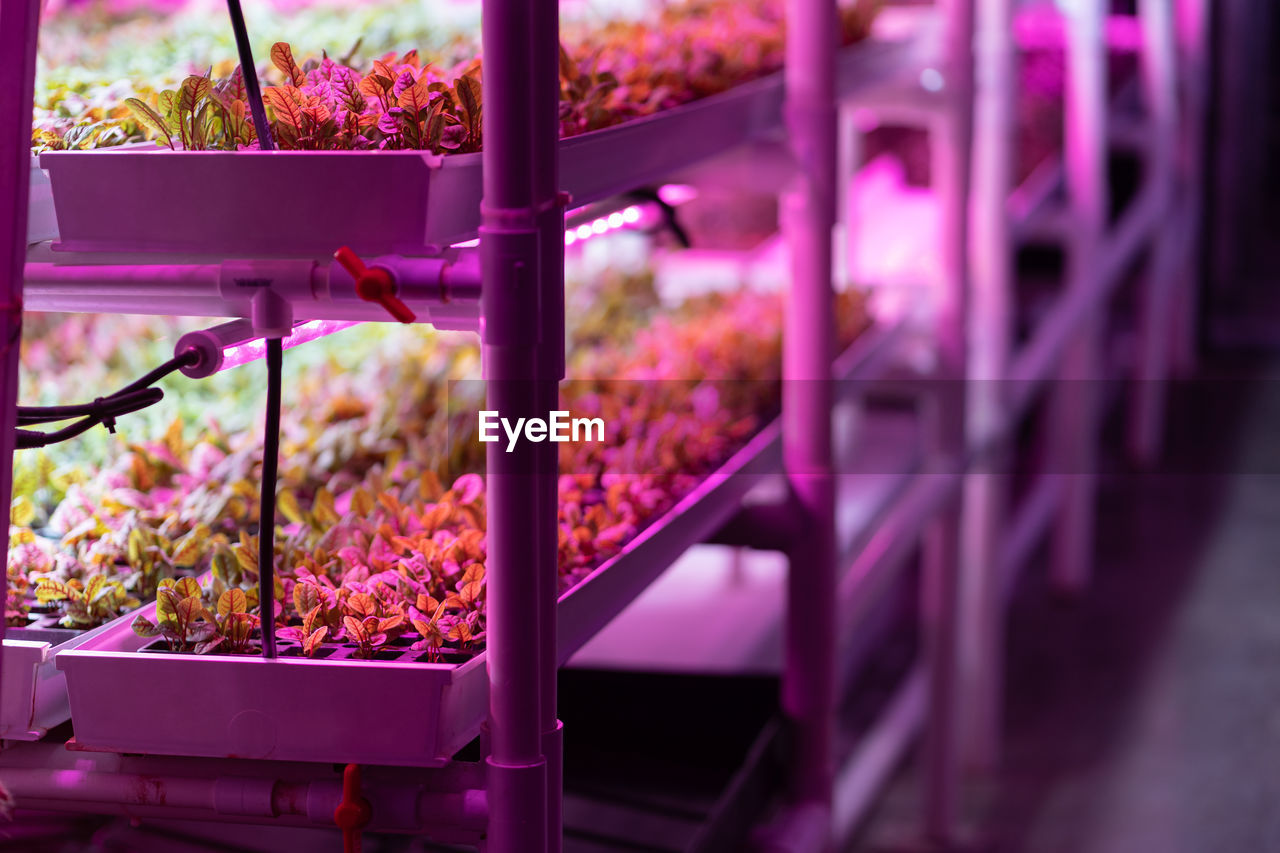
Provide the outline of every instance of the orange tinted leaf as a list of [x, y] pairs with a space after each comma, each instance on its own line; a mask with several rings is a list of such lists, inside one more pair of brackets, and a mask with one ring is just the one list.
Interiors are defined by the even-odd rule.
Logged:
[[276, 120], [296, 130], [301, 129], [304, 120], [300, 100], [300, 91], [291, 86], [286, 87], [268, 87], [263, 93], [263, 99], [266, 105], [271, 107]]
[[368, 636], [361, 622], [351, 616], [345, 616], [343, 620], [343, 624], [349, 637], [353, 642], [362, 643], [367, 641]]
[[204, 617], [205, 613], [202, 602], [198, 597], [190, 597], [184, 598], [177, 602], [175, 609], [178, 620], [183, 623], [189, 624], [198, 620]]
[[355, 593], [347, 600], [346, 605], [348, 612], [361, 618], [366, 618], [375, 614], [376, 610], [376, 602], [373, 597], [365, 593]]
[[320, 591], [314, 584], [299, 582], [294, 585], [293, 592], [293, 600], [296, 610], [300, 613], [307, 613], [320, 606], [321, 596]]
[[248, 606], [247, 597], [242, 589], [236, 588], [231, 588], [223, 592], [217, 603], [217, 611], [219, 615], [224, 617], [234, 613], [246, 613]]
[[38, 582], [36, 592], [37, 601], [41, 603], [64, 600], [71, 597], [75, 594], [73, 588], [59, 581], [45, 578], [41, 578]]
[[366, 517], [371, 514], [374, 508], [374, 502], [372, 497], [368, 491], [362, 487], [355, 489], [352, 495], [351, 505], [351, 509], [357, 516]]
[[199, 598], [201, 595], [201, 591], [198, 581], [190, 577], [185, 577], [176, 581], [174, 587], [175, 592], [182, 598], [194, 597]]
[[429, 108], [430, 100], [430, 94], [421, 78], [403, 90], [398, 99], [398, 105], [411, 113], [416, 120]]
[[274, 65], [283, 72], [287, 80], [296, 86], [302, 86], [305, 82], [305, 77], [295, 61], [290, 44], [283, 42], [276, 42], [270, 50], [270, 57]]
[[303, 641], [303, 650], [306, 655], [312, 656], [321, 643], [328, 634], [328, 626], [321, 626], [309, 634]]

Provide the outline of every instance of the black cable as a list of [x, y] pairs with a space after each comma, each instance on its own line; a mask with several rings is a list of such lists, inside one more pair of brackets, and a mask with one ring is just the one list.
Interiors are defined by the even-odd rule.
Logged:
[[274, 540], [276, 489], [280, 435], [282, 368], [282, 339], [269, 337], [266, 344], [266, 359], [268, 375], [263, 462], [261, 472], [259, 527], [259, 597], [263, 657], [269, 659], [277, 657], [274, 631]]
[[242, 10], [239, 0], [227, 0], [227, 4], [235, 39], [248, 101], [259, 143], [260, 150], [273, 150], [274, 146], [265, 111]]
[[52, 406], [17, 406], [17, 422], [20, 426], [55, 422], [76, 417], [96, 417], [103, 409], [104, 402], [136, 394], [173, 372], [186, 365], [193, 364], [200, 358], [196, 351], [188, 351], [174, 358], [112, 395], [87, 403], [71, 404]]
[[663, 219], [663, 224], [671, 233], [681, 247], [687, 249], [691, 247], [691, 240], [687, 232], [679, 221], [677, 208], [662, 199], [656, 189], [646, 187], [635, 190], [627, 194], [632, 199], [653, 204], [659, 208]]
[[151, 385], [183, 367], [195, 365], [200, 359], [199, 353], [193, 349], [189, 349], [159, 366], [129, 385], [122, 389], [122, 393], [137, 390]]
[[96, 425], [103, 424], [113, 431], [115, 417], [137, 411], [160, 401], [163, 397], [163, 391], [158, 388], [145, 388], [100, 399], [89, 405], [95, 408], [87, 416], [62, 429], [47, 433], [20, 429], [16, 430], [15, 449], [30, 449], [45, 446], [76, 437]]

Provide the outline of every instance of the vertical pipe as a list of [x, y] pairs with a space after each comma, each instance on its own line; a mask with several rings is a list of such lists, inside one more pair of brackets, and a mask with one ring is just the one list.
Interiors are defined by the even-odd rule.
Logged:
[[1017, 76], [1012, 32], [1013, 10], [1012, 0], [979, 0], [976, 12], [974, 108], [971, 292], [968, 316], [968, 362], [967, 429], [969, 446], [984, 448], [964, 484], [960, 586], [960, 676], [966, 702], [962, 719], [961, 750], [965, 763], [977, 769], [992, 770], [998, 761], [1003, 669], [1003, 609], [999, 556], [1009, 499], [1008, 478], [997, 469], [1008, 454], [1008, 448], [990, 444], [1003, 431], [1010, 413], [1003, 396], [1013, 343], [1014, 253], [1007, 200], [1014, 186], [1015, 137], [1014, 122]]
[[[0, 366], [0, 503], [4, 518], [8, 518], [11, 497], [22, 316], [22, 278], [26, 252], [27, 222], [29, 199], [30, 143], [40, 2], [36, 0], [6, 0], [0, 8], [0, 241], [0, 326], [2, 330], [3, 362]], [[7, 601], [7, 574], [0, 572], [0, 602]], [[0, 640], [5, 631], [0, 619]]]
[[836, 585], [831, 413], [833, 398], [830, 368], [835, 354], [832, 253], [836, 200], [836, 109], [834, 100], [836, 9], [833, 0], [788, 0], [785, 81], [787, 129], [798, 174], [783, 200], [783, 227], [790, 250], [792, 279], [784, 325], [783, 454], [790, 490], [807, 534], [790, 553], [782, 706], [796, 733], [792, 792], [798, 804], [830, 809], [833, 775]]
[[1177, 260], [1185, 236], [1180, 228], [1183, 197], [1175, 161], [1179, 130], [1176, 79], [1176, 46], [1172, 0], [1141, 0], [1138, 7], [1144, 36], [1141, 60], [1150, 129], [1144, 178], [1156, 196], [1156, 209], [1173, 211], [1175, 226], [1155, 229], [1142, 287], [1138, 328], [1139, 349], [1134, 378], [1136, 385], [1129, 425], [1128, 441], [1130, 457], [1143, 466], [1156, 463], [1161, 452], [1167, 378], [1170, 371], [1170, 350], [1175, 292], [1179, 275]]
[[[1067, 66], [1064, 153], [1070, 213], [1065, 280], [1069, 289], [1085, 289], [1095, 273], [1108, 215], [1106, 65], [1103, 0], [1083, 0], [1067, 8]], [[1063, 592], [1078, 592], [1088, 584], [1093, 553], [1096, 444], [1098, 422], [1102, 305], [1094, 305], [1066, 353], [1052, 394], [1050, 432], [1051, 475], [1065, 477], [1063, 504], [1052, 535], [1051, 570], [1053, 584]]]
[[[532, 28], [545, 26], [543, 16], [557, 12], [550, 0], [483, 0], [484, 104], [483, 197], [481, 226], [483, 355], [488, 407], [506, 417], [543, 416], [539, 371], [546, 366], [547, 320], [543, 308], [538, 209], [533, 183], [538, 170], [554, 170], [555, 140], [546, 141], [547, 123], [538, 119], [536, 91], [547, 82], [535, 60]], [[488, 667], [490, 686], [488, 785], [491, 806], [487, 848], [494, 853], [521, 853], [547, 849], [547, 766], [542, 747], [543, 631], [554, 618], [539, 571], [554, 563], [553, 542], [542, 532], [555, 509], [541, 496], [538, 445], [522, 441], [510, 453], [494, 444], [488, 448]]]
[[[948, 0], [938, 4], [946, 23], [946, 98], [944, 110], [935, 118], [932, 150], [935, 188], [942, 205], [940, 256], [944, 275], [935, 323], [938, 357], [936, 395], [927, 403], [933, 414], [926, 422], [928, 453], [935, 464], [958, 458], [965, 448], [965, 382], [967, 358], [966, 322], [968, 313], [970, 176], [972, 128], [974, 0]], [[930, 525], [923, 543], [921, 616], [929, 686], [929, 704], [925, 724], [925, 767], [924, 830], [930, 838], [947, 844], [953, 835], [959, 804], [958, 712], [961, 706], [957, 693], [960, 508], [949, 508]]]
[[836, 177], [837, 197], [835, 243], [833, 256], [835, 265], [834, 272], [837, 283], [841, 289], [853, 286], [855, 279], [855, 248], [853, 244], [854, 199], [852, 191], [853, 181], [862, 161], [862, 134], [858, 131], [856, 107], [848, 102], [838, 106], [837, 157]]
[[1172, 358], [1175, 370], [1184, 376], [1191, 373], [1196, 366], [1198, 343], [1198, 306], [1204, 271], [1204, 223], [1205, 165], [1204, 159], [1207, 125], [1207, 103], [1209, 79], [1209, 49], [1210, 13], [1208, 0], [1177, 0], [1178, 69], [1182, 88], [1184, 106], [1180, 128], [1177, 168], [1182, 180], [1185, 247], [1187, 263], [1176, 292], [1172, 333]]
[[[559, 408], [558, 387], [565, 375], [564, 204], [559, 193], [558, 156], [560, 78], [559, 71], [559, 8], [553, 1], [537, 3], [530, 28], [532, 61], [535, 66], [532, 97], [533, 117], [531, 148], [536, 166], [532, 174], [533, 204], [538, 211], [542, 355], [538, 369], [539, 409], [543, 413]], [[557, 701], [558, 660], [555, 618], [559, 592], [558, 559], [558, 445], [547, 442], [537, 445], [539, 502], [536, 506], [540, 537], [535, 566], [540, 585], [538, 596], [543, 617], [540, 628], [540, 672], [542, 752], [547, 762], [547, 853], [559, 853], [562, 847], [563, 730], [558, 720]]]

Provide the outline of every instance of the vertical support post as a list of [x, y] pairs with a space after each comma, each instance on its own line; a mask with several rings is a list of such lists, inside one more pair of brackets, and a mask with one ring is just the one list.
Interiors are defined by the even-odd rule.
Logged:
[[1252, 225], [1268, 215], [1267, 183], [1256, 178], [1267, 173], [1272, 154], [1267, 131], [1268, 110], [1258, 106], [1270, 103], [1273, 85], [1269, 75], [1258, 73], [1267, 60], [1276, 4], [1244, 0], [1216, 0], [1211, 4], [1213, 25], [1213, 89], [1211, 211], [1208, 221], [1211, 232], [1211, 284], [1214, 304], [1209, 306], [1208, 314], [1238, 313], [1249, 308], [1249, 270], [1246, 265], [1258, 249], [1258, 241], [1272, 238]]
[[[972, 130], [974, 0], [948, 0], [938, 5], [946, 19], [946, 104], [933, 126], [932, 162], [936, 191], [941, 203], [940, 250], [943, 274], [935, 324], [938, 353], [936, 394], [929, 404], [930, 416], [926, 421], [928, 452], [933, 464], [948, 464], [964, 452], [965, 434], [966, 323], [968, 310], [970, 177]], [[924, 831], [932, 840], [946, 843], [953, 837], [959, 809], [958, 698], [958, 592], [960, 561], [960, 507], [951, 507], [930, 524], [923, 543], [921, 608], [925, 658], [928, 669], [929, 701], [925, 725]]]
[[[560, 70], [559, 10], [556, 2], [536, 2], [530, 29], [532, 61], [535, 67], [532, 83], [533, 118], [531, 148], [536, 165], [532, 175], [533, 203], [538, 212], [542, 344], [537, 377], [539, 409], [542, 414], [559, 408], [559, 382], [565, 378], [564, 201], [560, 195], [558, 161]], [[542, 751], [547, 763], [546, 853], [560, 853], [562, 846], [563, 762], [563, 729], [558, 719], [558, 656], [555, 620], [559, 595], [558, 544], [558, 445], [548, 442], [538, 444], [538, 501], [535, 512], [540, 520], [539, 535], [543, 537], [535, 555], [540, 607], [545, 615], [540, 628], [540, 674]]]
[[976, 12], [971, 267], [972, 284], [968, 315], [967, 426], [969, 446], [982, 449], [964, 484], [960, 586], [960, 678], [965, 698], [960, 747], [964, 762], [975, 769], [992, 770], [999, 760], [1003, 672], [1004, 612], [999, 557], [1009, 505], [1009, 478], [997, 469], [1007, 457], [1009, 448], [996, 442], [1009, 426], [1004, 389], [1014, 337], [1014, 251], [1007, 202], [1014, 185], [1016, 76], [1015, 50], [1012, 36], [1013, 4], [1011, 0], [979, 0]]
[[[22, 315], [23, 276], [27, 245], [30, 163], [30, 140], [36, 65], [36, 49], [40, 7], [39, 0], [7, 0], [0, 8], [0, 242], [0, 329], [0, 455], [0, 504], [4, 518], [8, 519], [11, 498]], [[0, 602], [7, 600], [7, 575], [0, 572]], [[5, 627], [0, 623], [0, 640]]]
[[[1103, 27], [1104, 11], [1102, 0], [1082, 0], [1063, 10], [1067, 18], [1067, 75], [1065, 97], [1065, 167], [1071, 221], [1067, 242], [1066, 281], [1068, 289], [1084, 289], [1095, 274], [1108, 214], [1106, 52]], [[1065, 478], [1062, 505], [1052, 534], [1051, 571], [1053, 584], [1063, 592], [1078, 592], [1088, 585], [1093, 554], [1100, 377], [1102, 305], [1094, 305], [1067, 351], [1052, 393], [1050, 433], [1051, 475]]]
[[1176, 0], [1178, 54], [1177, 69], [1182, 86], [1183, 104], [1176, 167], [1182, 183], [1186, 271], [1179, 279], [1174, 299], [1172, 337], [1172, 358], [1175, 370], [1184, 376], [1195, 370], [1199, 340], [1198, 313], [1204, 266], [1204, 247], [1205, 149], [1206, 145], [1209, 75], [1209, 40], [1211, 16], [1208, 0]]
[[863, 158], [862, 134], [857, 127], [857, 110], [852, 104], [844, 103], [837, 106], [837, 198], [834, 258], [834, 275], [841, 290], [851, 286], [855, 280], [856, 253], [854, 243], [853, 225], [855, 214], [852, 183]]
[[1149, 116], [1147, 163], [1144, 179], [1159, 200], [1155, 209], [1174, 212], [1174, 227], [1155, 229], [1142, 290], [1138, 331], [1139, 351], [1134, 377], [1136, 384], [1129, 424], [1128, 447], [1131, 458], [1142, 465], [1156, 463], [1162, 450], [1166, 388], [1170, 365], [1175, 292], [1179, 276], [1178, 257], [1185, 239], [1181, 228], [1184, 196], [1176, 165], [1179, 126], [1176, 81], [1176, 48], [1172, 0], [1141, 0], [1138, 7], [1143, 33], [1142, 69]]
[[[550, 0], [484, 0], [484, 196], [480, 234], [482, 269], [483, 364], [487, 387], [487, 406], [507, 417], [547, 417], [548, 377], [561, 368], [563, 354], [562, 311], [562, 266], [553, 270], [544, 250], [553, 221], [535, 191], [555, 186], [556, 125], [544, 114], [552, 98], [546, 64], [557, 59], [545, 43], [557, 31], [556, 4]], [[556, 508], [544, 484], [555, 472], [542, 444], [525, 443], [508, 452], [494, 445], [488, 449], [488, 669], [490, 685], [488, 780], [490, 817], [486, 848], [494, 853], [544, 852], [559, 829], [548, 816], [560, 793], [549, 791], [548, 762], [544, 750], [544, 694], [554, 672], [555, 607], [554, 593]]]
[[792, 278], [784, 326], [783, 451], [787, 480], [806, 535], [790, 555], [782, 707], [795, 733], [792, 791], [797, 806], [820, 807], [828, 823], [834, 773], [836, 562], [832, 430], [833, 390], [830, 371], [835, 354], [832, 246], [836, 203], [836, 117], [835, 92], [836, 8], [833, 0], [788, 0], [786, 46], [786, 122], [797, 171], [795, 182], [783, 198], [783, 229], [790, 249]]

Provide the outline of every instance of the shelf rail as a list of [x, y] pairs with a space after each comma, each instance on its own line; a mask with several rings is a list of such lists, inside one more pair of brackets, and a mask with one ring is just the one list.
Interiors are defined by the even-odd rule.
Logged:
[[[0, 280], [0, 308], [3, 348], [0, 358], [0, 508], [5, 518], [9, 518], [13, 472], [12, 458], [16, 436], [18, 381], [23, 295], [23, 267], [26, 250], [30, 146], [35, 80], [37, 32], [41, 5], [39, 0], [16, 0], [5, 3], [0, 14], [0, 182]], [[7, 601], [7, 574], [0, 573], [0, 601]], [[4, 625], [0, 623], [0, 641], [4, 635]], [[0, 690], [4, 673], [0, 672]]]

